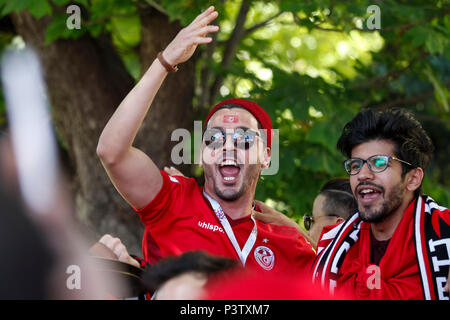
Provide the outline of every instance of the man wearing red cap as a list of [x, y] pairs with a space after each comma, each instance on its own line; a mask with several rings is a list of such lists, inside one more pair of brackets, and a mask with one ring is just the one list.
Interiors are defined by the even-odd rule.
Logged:
[[[209, 25], [218, 15], [211, 6], [179, 33], [163, 52], [159, 54], [142, 78], [120, 105], [104, 129], [98, 143], [97, 152], [114, 185], [127, 202], [136, 210], [145, 226], [145, 233], [143, 241], [144, 260], [152, 264], [163, 257], [180, 254], [192, 250], [203, 250], [211, 254], [238, 259], [246, 267], [267, 272], [308, 271], [315, 256], [311, 246], [294, 228], [270, 225], [254, 220], [251, 214], [254, 208], [254, 194], [261, 169], [269, 167], [272, 125], [270, 118], [263, 108], [253, 102], [242, 99], [230, 99], [216, 105], [211, 111], [205, 121], [202, 145], [202, 164], [205, 176], [205, 187], [199, 187], [194, 179], [170, 175], [158, 169], [148, 156], [131, 145], [155, 95], [168, 73], [176, 70], [176, 65], [190, 59], [198, 44], [205, 44], [213, 40], [205, 34], [219, 31], [217, 26]], [[132, 261], [120, 241], [111, 237], [102, 240], [124, 261]]]

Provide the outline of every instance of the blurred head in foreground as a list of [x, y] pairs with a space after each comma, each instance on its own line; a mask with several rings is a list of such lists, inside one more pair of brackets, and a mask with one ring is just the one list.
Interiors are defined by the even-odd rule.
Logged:
[[199, 298], [204, 295], [210, 282], [223, 277], [227, 277], [236, 271], [241, 270], [240, 266], [237, 261], [231, 259], [211, 255], [203, 251], [190, 251], [178, 256], [167, 257], [149, 268], [143, 278], [144, 284], [153, 295], [152, 299], [159, 300], [194, 300]]
[[0, 202], [1, 206], [0, 213], [0, 254], [2, 258], [0, 265], [0, 299], [44, 299], [49, 297], [49, 285], [48, 281], [51, 270], [54, 264], [54, 253], [50, 249], [43, 236], [36, 226], [29, 218], [23, 203], [16, 192], [15, 186], [6, 183], [7, 172], [4, 169], [12, 163], [7, 164], [6, 149], [6, 140], [0, 137]]
[[8, 134], [0, 136], [0, 252], [2, 259], [0, 266], [0, 298], [11, 299], [21, 298], [46, 299], [97, 299], [105, 297], [106, 284], [114, 281], [106, 281], [92, 271], [92, 266], [85, 256], [87, 247], [75, 228], [72, 220], [74, 213], [68, 186], [62, 177], [58, 163], [57, 146], [50, 116], [45, 86], [38, 55], [31, 49], [27, 47], [19, 50], [5, 50], [1, 60], [1, 82], [6, 104], [8, 120]]
[[332, 295], [317, 284], [313, 284], [309, 275], [305, 274], [295, 276], [278, 273], [268, 273], [261, 270], [256, 272], [249, 272], [235, 273], [232, 277], [212, 283], [208, 288], [207, 292], [201, 299], [214, 300], [309, 300], [341, 300], [350, 298], [346, 293], [341, 293]]

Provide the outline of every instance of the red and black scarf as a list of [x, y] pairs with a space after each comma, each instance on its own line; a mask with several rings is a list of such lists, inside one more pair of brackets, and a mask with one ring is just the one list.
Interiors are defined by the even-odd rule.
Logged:
[[[420, 276], [424, 298], [428, 300], [436, 299], [443, 300], [449, 300], [449, 295], [443, 289], [447, 280], [450, 264], [450, 210], [440, 206], [430, 197], [423, 195], [416, 199], [404, 213], [409, 214], [414, 223], [410, 223], [403, 219], [397, 228], [402, 233], [412, 233], [415, 249], [405, 247], [401, 240], [401, 234], [392, 236], [390, 245], [398, 245], [399, 256], [405, 251], [409, 251], [411, 255], [415, 254]], [[368, 224], [361, 220], [357, 212], [343, 223], [323, 234], [318, 244], [318, 253], [313, 266], [313, 281], [319, 281], [323, 287], [328, 287], [332, 293], [337, 285], [339, 271], [350, 248], [360, 240], [361, 234], [366, 238]], [[388, 266], [393, 274], [402, 268], [402, 258], [391, 258], [396, 265]]]

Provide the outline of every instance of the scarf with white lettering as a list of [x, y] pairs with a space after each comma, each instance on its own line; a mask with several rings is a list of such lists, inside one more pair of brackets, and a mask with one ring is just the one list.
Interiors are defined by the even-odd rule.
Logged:
[[[414, 200], [411, 208], [413, 217], [413, 230], [407, 230], [411, 225], [402, 220], [397, 228], [404, 228], [401, 233], [413, 232], [415, 249], [402, 247], [406, 245], [396, 240], [402, 238], [396, 237], [394, 244], [392, 237], [389, 245], [396, 245], [403, 252], [398, 252], [399, 256], [406, 251], [415, 253], [421, 280], [423, 295], [427, 300], [449, 300], [449, 295], [443, 289], [447, 280], [450, 264], [450, 210], [440, 206], [430, 197], [423, 195]], [[318, 245], [318, 253], [313, 266], [313, 282], [318, 281], [332, 292], [336, 289], [339, 270], [342, 265], [349, 250], [361, 238], [361, 227], [364, 223], [364, 228], [371, 225], [362, 222], [357, 212], [348, 220], [323, 234]], [[393, 274], [402, 268], [393, 264], [390, 268]], [[398, 257], [399, 264], [401, 266], [402, 259]]]

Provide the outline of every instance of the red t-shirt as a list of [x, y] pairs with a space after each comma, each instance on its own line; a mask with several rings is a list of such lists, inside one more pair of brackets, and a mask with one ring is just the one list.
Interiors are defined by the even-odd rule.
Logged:
[[[203, 250], [213, 255], [239, 259], [220, 222], [213, 211], [207, 199], [204, 198], [202, 189], [193, 178], [170, 176], [162, 170], [163, 183], [162, 188], [153, 200], [143, 208], [137, 211], [145, 227], [145, 232], [142, 244], [144, 259], [152, 264], [164, 257], [171, 255], [178, 255], [191, 250]], [[293, 227], [269, 225], [256, 220], [257, 228], [257, 239], [246, 260], [246, 268], [267, 271], [298, 272], [300, 270], [308, 272], [315, 257], [315, 254], [310, 244]], [[237, 241], [242, 250], [253, 228], [253, 221], [248, 217], [230, 222]]]

